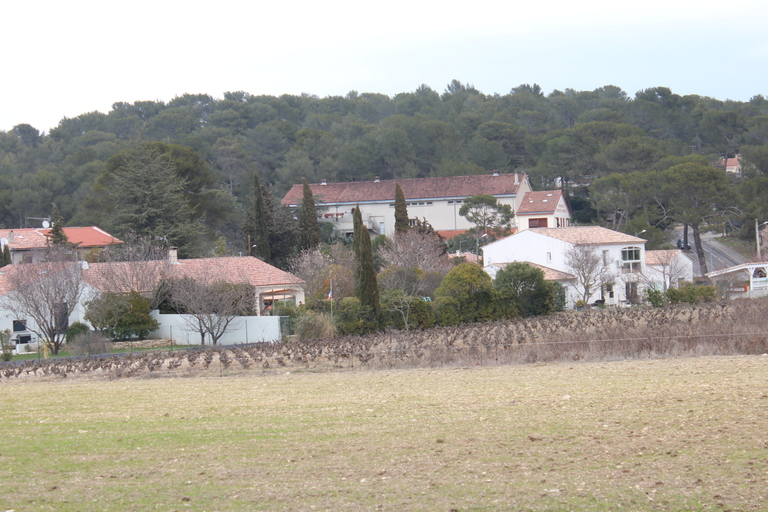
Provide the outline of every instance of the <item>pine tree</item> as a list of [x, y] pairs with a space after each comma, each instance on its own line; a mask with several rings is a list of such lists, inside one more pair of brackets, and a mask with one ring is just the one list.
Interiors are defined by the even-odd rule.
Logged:
[[266, 202], [271, 199], [265, 196], [265, 190], [260, 181], [258, 173], [254, 173], [254, 183], [249, 206], [247, 210], [243, 230], [245, 237], [246, 249], [246, 253], [250, 255], [254, 255], [261, 258], [267, 263], [271, 263], [270, 231], [271, 221], [271, 208], [267, 207]]
[[67, 245], [69, 242], [68, 238], [64, 230], [64, 221], [55, 203], [52, 205], [51, 218], [52, 226], [50, 234], [50, 242], [56, 246]]
[[399, 183], [396, 183], [395, 200], [395, 233], [404, 233], [408, 231], [409, 227], [409, 222], [406, 201]]
[[380, 311], [379, 294], [376, 274], [373, 266], [371, 241], [369, 232], [363, 223], [359, 205], [354, 210], [353, 220], [354, 226], [353, 241], [355, 254], [358, 264], [355, 277], [355, 281], [356, 295], [362, 306], [369, 308], [373, 314], [375, 320], [379, 318]]
[[320, 242], [320, 234], [319, 224], [317, 218], [317, 210], [311, 189], [306, 179], [303, 179], [303, 193], [302, 206], [299, 219], [300, 241], [300, 247], [302, 250], [315, 248]]

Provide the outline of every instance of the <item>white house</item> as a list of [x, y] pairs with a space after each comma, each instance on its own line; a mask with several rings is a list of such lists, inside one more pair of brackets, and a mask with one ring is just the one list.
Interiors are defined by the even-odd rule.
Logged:
[[[408, 213], [412, 223], [425, 217], [435, 230], [440, 232], [465, 231], [474, 226], [458, 213], [465, 199], [475, 195], [485, 194], [495, 196], [500, 203], [510, 205], [516, 213], [519, 209], [524, 197], [531, 189], [527, 175], [523, 173], [502, 174], [495, 172], [485, 175], [421, 178], [338, 183], [323, 182], [309, 185], [316, 201], [323, 210], [320, 221], [333, 222], [340, 232], [353, 233], [352, 211], [359, 205], [364, 222], [372, 233], [386, 235], [394, 232], [394, 207], [396, 184], [400, 185], [407, 203]], [[295, 207], [301, 204], [303, 197], [303, 184], [292, 187], [280, 202], [285, 206]]]
[[686, 254], [682, 250], [661, 250], [645, 251], [646, 262], [644, 276], [647, 285], [652, 288], [661, 291], [671, 288], [676, 288], [683, 282], [693, 282], [693, 260]]
[[[297, 304], [305, 301], [303, 280], [253, 257], [232, 257], [177, 260], [175, 250], [171, 250], [168, 262], [135, 262], [99, 263], [72, 262], [56, 268], [77, 267], [77, 273], [82, 289], [76, 304], [68, 318], [61, 321], [63, 328], [75, 321], [87, 323], [84, 319], [87, 303], [100, 293], [109, 292], [126, 293], [134, 289], [140, 292], [151, 292], [163, 278], [205, 278], [234, 283], [247, 283], [254, 286], [260, 315], [276, 301], [290, 301]], [[42, 282], [53, 274], [45, 267], [46, 263], [31, 263], [20, 265], [9, 265], [0, 269], [0, 330], [8, 329], [18, 351], [23, 351], [25, 346], [36, 347], [38, 327], [31, 316], [17, 315], [4, 304], [20, 282], [28, 282], [29, 270], [41, 269], [35, 275], [35, 282]], [[244, 319], [245, 333], [230, 333], [226, 339], [241, 342], [260, 340], [264, 333], [262, 327], [255, 329], [255, 320]], [[155, 315], [161, 322], [160, 333], [167, 336], [170, 327], [162, 322], [178, 322], [177, 315]], [[180, 329], [176, 329], [174, 337], [176, 341], [195, 338], [191, 336], [184, 337]], [[124, 268], [132, 265], [144, 265], [136, 271]], [[41, 291], [42, 296], [51, 297], [54, 292]], [[280, 332], [272, 326], [270, 332]], [[23, 279], [14, 277], [14, 275], [24, 275]], [[279, 319], [275, 317], [273, 321], [279, 324]]]
[[639, 299], [645, 286], [643, 277], [645, 270], [645, 246], [646, 240], [598, 226], [572, 226], [557, 228], [531, 228], [489, 244], [483, 247], [485, 270], [493, 277], [497, 271], [508, 263], [518, 261], [532, 263], [573, 277], [560, 279], [566, 286], [568, 304], [572, 308], [583, 296], [585, 283], [592, 289], [586, 302], [604, 301], [605, 305], [626, 305]]

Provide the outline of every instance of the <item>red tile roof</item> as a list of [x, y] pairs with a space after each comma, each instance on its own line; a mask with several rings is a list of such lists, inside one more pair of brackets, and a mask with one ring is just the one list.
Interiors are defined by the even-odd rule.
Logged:
[[669, 265], [678, 254], [683, 254], [681, 250], [674, 249], [672, 250], [645, 250], [646, 264], [656, 266]]
[[[11, 250], [40, 249], [46, 247], [51, 230], [46, 228], [21, 228], [19, 229], [0, 229], [0, 238], [7, 240]], [[83, 248], [96, 247], [105, 247], [114, 244], [122, 243], [122, 241], [106, 232], [95, 226], [88, 227], [65, 227], [64, 232], [67, 236], [69, 242]]]
[[[394, 201], [396, 184], [399, 183], [406, 200], [420, 199], [463, 198], [481, 194], [487, 194], [497, 196], [512, 196], [517, 194], [520, 186], [527, 178], [526, 173], [513, 173], [509, 174], [422, 178], [339, 183], [315, 184], [309, 185], [316, 200], [326, 204]], [[294, 206], [301, 203], [303, 196], [303, 185], [297, 184], [292, 187], [280, 202], [284, 205]]]
[[[158, 262], [157, 269], [150, 265], [141, 271], [157, 273], [156, 280], [160, 279], [165, 272], [169, 278], [178, 278], [187, 277], [235, 283], [247, 282], [255, 287], [264, 287], [294, 285], [299, 285], [305, 283], [301, 279], [253, 257], [224, 257], [220, 258], [181, 259], [176, 263]], [[107, 281], [113, 273], [108, 266], [115, 265], [132, 265], [126, 261], [115, 263], [92, 263], [83, 275], [84, 281], [95, 288], [103, 291], [109, 288]], [[130, 272], [119, 272], [123, 275], [130, 275]], [[131, 290], [122, 290], [126, 292]]]
[[554, 214], [557, 206], [563, 195], [561, 190], [551, 190], [549, 191], [539, 191], [526, 193], [516, 213], [517, 214]]

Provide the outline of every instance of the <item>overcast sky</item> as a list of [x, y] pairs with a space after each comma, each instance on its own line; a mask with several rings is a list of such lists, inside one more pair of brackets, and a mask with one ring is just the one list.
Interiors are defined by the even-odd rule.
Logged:
[[764, 0], [646, 0], [642, 2], [618, 2], [614, 0], [429, 2], [396, 0], [375, 4], [347, 0], [263, 2], [221, 0], [210, 2], [152, 0], [118, 2], [84, 0], [27, 2], [8, 0], [0, 17], [2, 48], [0, 91], [0, 131], [25, 122], [47, 133], [60, 119], [96, 110], [107, 113], [113, 103], [146, 100], [166, 101], [185, 93], [207, 93], [219, 99], [225, 91], [243, 90], [253, 94], [286, 94], [344, 95], [351, 90], [389, 94], [412, 91], [424, 83], [441, 93], [453, 78], [472, 85], [485, 94], [504, 94], [521, 83], [539, 83], [546, 94], [555, 89], [591, 90], [606, 85], [618, 85], [631, 96], [640, 89], [664, 85], [674, 92], [745, 101], [757, 94], [768, 96], [768, 3]]

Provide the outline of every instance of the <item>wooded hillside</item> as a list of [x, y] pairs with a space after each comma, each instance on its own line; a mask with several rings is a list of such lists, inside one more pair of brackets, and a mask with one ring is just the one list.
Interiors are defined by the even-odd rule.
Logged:
[[[253, 96], [244, 91], [225, 93], [223, 99], [187, 93], [168, 102], [115, 103], [109, 113], [90, 112], [62, 122], [47, 135], [24, 123], [0, 134], [0, 225], [7, 228], [39, 225], [27, 217], [49, 217], [52, 203], [57, 203], [68, 225], [98, 225], [120, 237], [131, 223], [146, 223], [148, 233], [184, 240], [188, 255], [236, 254], [244, 248], [241, 228], [256, 173], [277, 198], [304, 177], [310, 182], [339, 181], [475, 174], [493, 171], [527, 171], [535, 190], [562, 186], [572, 192], [577, 221], [602, 223], [624, 231], [630, 223], [662, 229], [684, 207], [666, 202], [683, 188], [667, 174], [666, 200], [653, 195], [661, 188], [644, 180], [678, 166], [675, 177], [695, 181], [694, 165], [722, 167], [721, 158], [741, 154], [744, 178], [716, 178], [729, 194], [715, 206], [747, 219], [768, 220], [763, 191], [768, 187], [768, 101], [759, 94], [746, 103], [695, 96], [680, 96], [663, 87], [639, 91], [632, 97], [614, 85], [590, 91], [564, 90], [544, 95], [538, 85], [523, 84], [504, 95], [487, 95], [454, 79], [442, 94], [426, 86], [393, 96], [352, 91], [343, 97], [285, 96]], [[165, 206], [145, 216], [141, 200]]]

